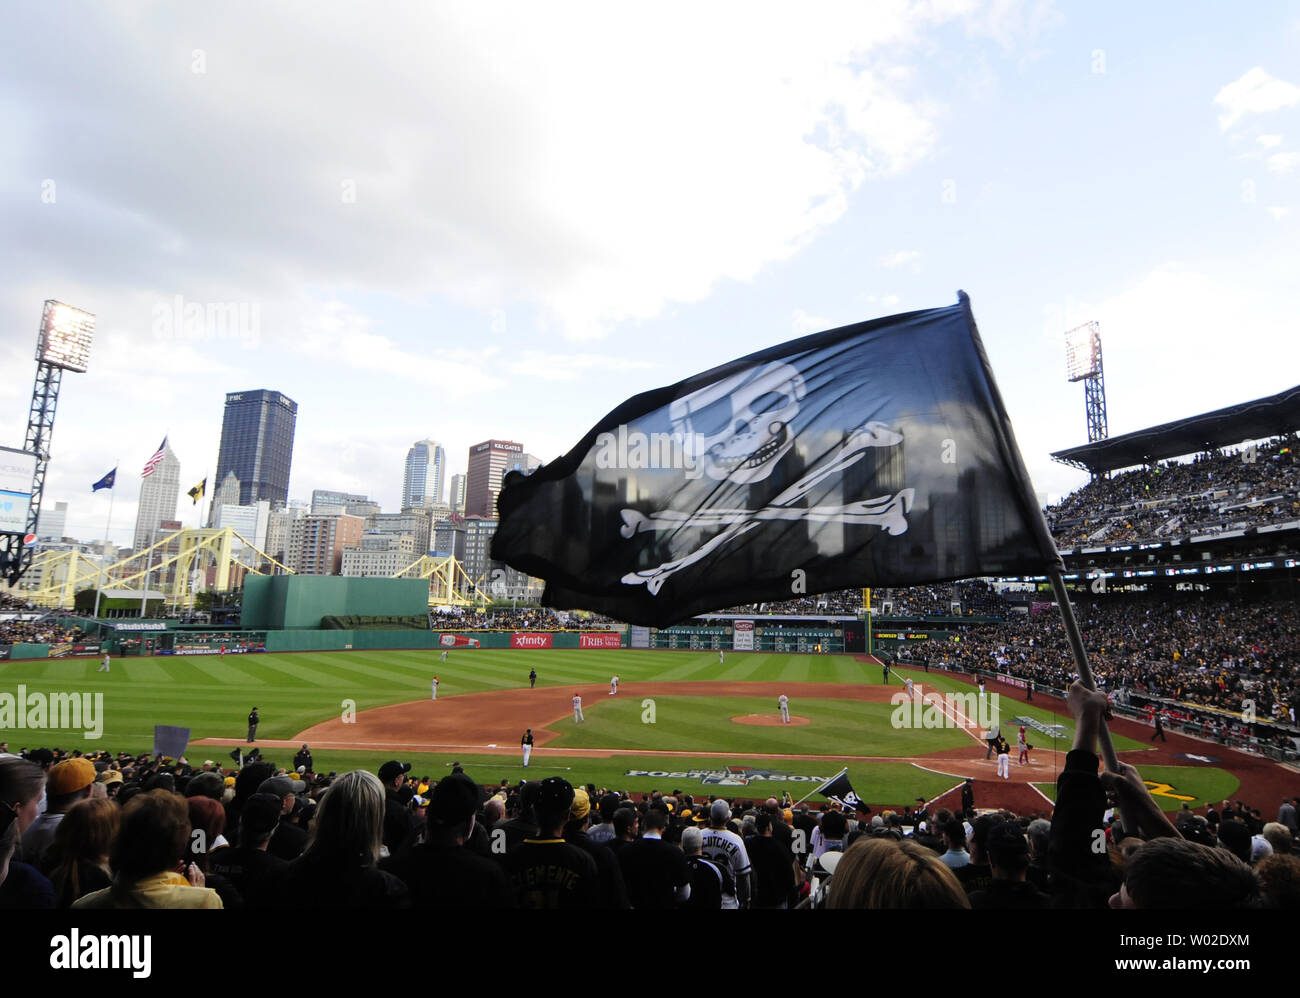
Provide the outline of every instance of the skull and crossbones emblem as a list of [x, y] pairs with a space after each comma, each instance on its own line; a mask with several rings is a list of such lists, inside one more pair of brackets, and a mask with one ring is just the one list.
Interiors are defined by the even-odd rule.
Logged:
[[[768, 479], [781, 459], [795, 446], [793, 422], [807, 393], [804, 377], [790, 364], [775, 362], [738, 373], [669, 403], [669, 417], [687, 452], [710, 479], [745, 487]], [[862, 459], [871, 447], [896, 447], [903, 436], [880, 421], [869, 421], [849, 434], [841, 444], [759, 510], [710, 505], [687, 512], [664, 509], [650, 514], [623, 508], [621, 536], [628, 540], [643, 532], [668, 532], [685, 538], [694, 528], [724, 528], [704, 543], [656, 567], [624, 575], [621, 581], [631, 585], [644, 584], [653, 596], [672, 575], [696, 563], [767, 521], [780, 520], [877, 526], [894, 537], [905, 532], [915, 490], [838, 505], [799, 505], [813, 490]]]

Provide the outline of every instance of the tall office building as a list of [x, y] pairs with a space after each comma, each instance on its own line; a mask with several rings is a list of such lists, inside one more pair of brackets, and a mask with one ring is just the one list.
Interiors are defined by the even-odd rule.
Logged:
[[344, 548], [359, 546], [362, 537], [365, 521], [361, 518], [343, 514], [332, 516], [309, 515], [290, 523], [285, 564], [297, 574], [336, 575], [340, 573]]
[[405, 462], [400, 509], [441, 502], [445, 483], [445, 470], [446, 460], [444, 448], [436, 441], [424, 440], [415, 443], [408, 452]]
[[68, 501], [60, 500], [54, 503], [43, 505], [38, 520], [38, 526], [37, 531], [38, 539], [47, 540], [61, 541], [66, 532], [66, 523], [68, 507]]
[[163, 457], [149, 476], [142, 479], [141, 484], [134, 538], [134, 551], [138, 552], [154, 543], [162, 532], [161, 523], [175, 521], [180, 483], [180, 469], [179, 460], [167, 444]]
[[274, 508], [282, 508], [287, 501], [298, 404], [279, 392], [265, 390], [227, 393], [215, 482], [221, 483], [231, 471], [240, 482], [238, 505], [249, 506], [260, 500], [268, 500]]
[[447, 502], [452, 509], [458, 511], [463, 511], [465, 503], [466, 476], [462, 474], [451, 475], [449, 493]]
[[502, 476], [507, 467], [523, 456], [522, 444], [500, 440], [489, 440], [470, 447], [466, 485], [466, 500], [464, 509], [466, 515], [493, 518], [497, 516], [496, 500], [501, 489]]

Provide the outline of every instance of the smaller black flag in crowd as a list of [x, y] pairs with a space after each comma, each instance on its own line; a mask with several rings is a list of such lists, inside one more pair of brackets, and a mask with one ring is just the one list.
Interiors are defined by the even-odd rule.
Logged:
[[964, 293], [957, 305], [893, 316], [812, 335], [749, 355], [678, 383], [630, 398], [599, 422], [568, 454], [528, 475], [510, 474], [498, 501], [499, 520], [491, 557], [547, 582], [543, 602], [556, 608], [587, 608], [636, 624], [664, 626], [710, 610], [850, 588], [913, 585], [979, 576], [1038, 574], [1060, 563], [1028, 478]]
[[847, 776], [847, 767], [838, 774], [821, 785], [816, 792], [824, 796], [835, 803], [855, 808], [861, 803], [861, 799], [855, 793]]

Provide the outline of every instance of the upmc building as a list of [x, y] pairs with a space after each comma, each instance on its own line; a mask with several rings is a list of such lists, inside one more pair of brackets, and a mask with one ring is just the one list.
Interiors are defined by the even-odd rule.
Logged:
[[492, 518], [497, 516], [496, 501], [501, 488], [503, 472], [523, 456], [522, 444], [501, 440], [490, 440], [470, 447], [466, 486], [465, 515]]
[[229, 472], [233, 472], [240, 482], [240, 505], [250, 505], [260, 500], [269, 500], [274, 508], [282, 508], [287, 503], [293, 444], [296, 425], [297, 403], [281, 393], [267, 390], [227, 393], [216, 477], [218, 486]]

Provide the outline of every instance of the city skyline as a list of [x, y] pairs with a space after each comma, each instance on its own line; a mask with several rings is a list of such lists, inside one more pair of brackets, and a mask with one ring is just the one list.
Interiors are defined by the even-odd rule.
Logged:
[[[450, 456], [486, 439], [511, 436], [549, 462], [622, 401], [804, 333], [951, 302], [966, 290], [1037, 495], [1058, 498], [1087, 480], [1049, 455], [1086, 439], [1082, 388], [1065, 383], [1063, 332], [1091, 319], [1100, 322], [1112, 436], [1291, 388], [1296, 323], [1289, 295], [1299, 261], [1300, 15], [1288, 4], [1261, 2], [1245, 18], [1197, 6], [1179, 14], [1023, 0], [824, 6], [797, 14], [764, 4], [697, 11], [692, 33], [622, 8], [407, 11], [397, 47], [386, 24], [327, 3], [319, 20], [268, 7], [225, 19], [203, 8], [135, 18], [108, 6], [69, 17], [49, 5], [20, 4], [10, 12], [10, 35], [27, 40], [3, 66], [11, 140], [3, 149], [7, 232], [0, 281], [0, 357], [15, 376], [0, 387], [0, 442], [22, 441], [41, 301], [54, 297], [97, 316], [88, 371], [64, 378], [44, 500], [70, 500], [67, 534], [92, 539], [102, 534], [110, 496], [87, 491], [115, 462], [121, 467], [112, 541], [120, 544], [136, 514], [137, 471], [165, 431], [187, 470], [183, 487], [215, 473], [224, 388], [268, 382], [300, 404], [290, 499], [320, 487], [368, 493], [387, 511], [398, 507], [403, 456], [430, 425]], [[585, 42], [591, 30], [638, 39], [615, 57]], [[292, 75], [273, 69], [285, 50], [296, 52]], [[725, 69], [706, 52], [732, 52]]]

